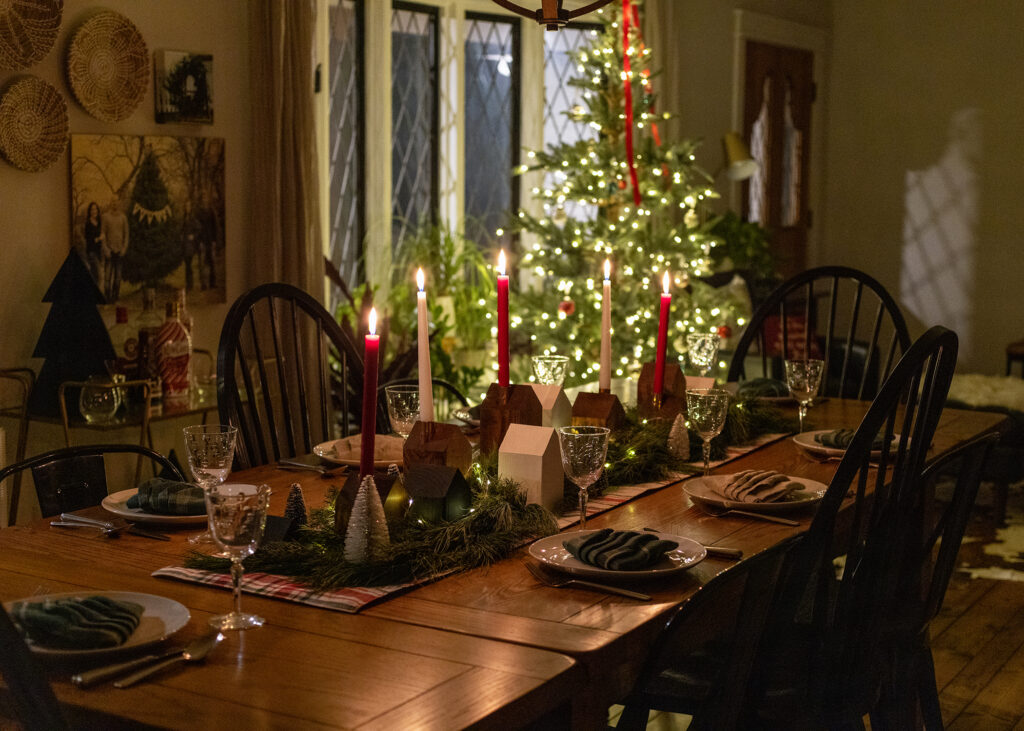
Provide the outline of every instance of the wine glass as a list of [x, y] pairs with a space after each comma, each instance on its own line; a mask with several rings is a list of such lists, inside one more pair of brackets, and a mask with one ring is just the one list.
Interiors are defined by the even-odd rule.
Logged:
[[592, 426], [565, 426], [557, 429], [561, 451], [562, 464], [566, 474], [579, 490], [580, 530], [585, 529], [588, 489], [600, 476], [604, 470], [610, 429], [606, 427]]
[[244, 569], [242, 561], [255, 551], [263, 535], [271, 491], [268, 485], [214, 484], [205, 491], [206, 508], [213, 540], [221, 550], [221, 555], [230, 558], [233, 593], [233, 611], [210, 619], [210, 625], [223, 630], [241, 630], [262, 626], [266, 620], [256, 615], [241, 613], [241, 581]]
[[[194, 479], [198, 485], [206, 491], [224, 481], [231, 470], [238, 430], [235, 426], [215, 424], [190, 426], [183, 429], [183, 434], [188, 456], [188, 463]], [[214, 542], [210, 529], [189, 539], [191, 544], [206, 544]]]
[[408, 437], [415, 423], [420, 417], [420, 397], [418, 385], [387, 385], [385, 390], [389, 419], [393, 430], [404, 439]]
[[686, 336], [688, 351], [688, 357], [691, 365], [698, 369], [700, 376], [705, 377], [716, 366], [721, 339], [717, 334], [707, 333], [691, 333]]
[[824, 361], [817, 359], [803, 359], [799, 360], [785, 360], [786, 381], [792, 396], [799, 402], [799, 431], [803, 432], [805, 418], [809, 407], [820, 386], [824, 368]]
[[702, 449], [704, 478], [710, 475], [710, 462], [711, 440], [721, 432], [727, 417], [729, 402], [729, 393], [724, 389], [690, 389], [686, 391], [687, 413], [690, 427], [703, 439]]
[[537, 355], [532, 357], [533, 372], [538, 383], [544, 385], [557, 385], [561, 386], [564, 382], [568, 368], [569, 357], [561, 355]]

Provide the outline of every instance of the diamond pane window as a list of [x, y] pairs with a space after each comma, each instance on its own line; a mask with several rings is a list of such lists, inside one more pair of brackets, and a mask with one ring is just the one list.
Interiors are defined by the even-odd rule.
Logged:
[[[364, 228], [362, 189], [363, 149], [361, 3], [357, 0], [342, 0], [331, 4], [329, 12], [330, 34], [329, 58], [330, 100], [330, 145], [329, 152], [330, 204], [329, 256], [347, 284], [355, 285], [359, 278], [359, 264]], [[338, 300], [332, 295], [332, 303]]]
[[[549, 150], [558, 145], [573, 144], [581, 140], [596, 139], [599, 132], [584, 121], [575, 117], [577, 112], [583, 112], [588, 108], [586, 95], [590, 92], [568, 84], [569, 80], [578, 75], [577, 60], [578, 53], [596, 40], [602, 26], [571, 25], [558, 31], [544, 34], [545, 99], [544, 110], [544, 147]], [[568, 202], [564, 205], [565, 213], [577, 220], [593, 220], [597, 214], [597, 206]], [[543, 185], [547, 189], [556, 188], [565, 180], [555, 173], [546, 172]], [[552, 207], [546, 205], [548, 215], [554, 214]]]
[[513, 168], [519, 163], [519, 95], [520, 57], [518, 20], [467, 13], [465, 27], [465, 212], [467, 237], [488, 248], [494, 242], [503, 246], [510, 245], [509, 234], [498, 237], [495, 232], [506, 224], [512, 211], [518, 208], [518, 179], [513, 179]]
[[392, 245], [397, 248], [404, 237], [420, 225], [435, 220], [438, 207], [438, 35], [437, 8], [395, 1], [392, 7], [392, 214]]

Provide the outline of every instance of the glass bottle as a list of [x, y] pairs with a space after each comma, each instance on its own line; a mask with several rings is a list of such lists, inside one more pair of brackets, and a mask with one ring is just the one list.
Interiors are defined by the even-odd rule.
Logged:
[[159, 371], [162, 383], [163, 402], [174, 401], [187, 401], [190, 394], [190, 365], [192, 350], [191, 336], [179, 317], [180, 305], [177, 301], [167, 303], [166, 310], [167, 318], [162, 325], [156, 338], [156, 350], [158, 355]]
[[182, 288], [177, 291], [177, 299], [179, 307], [179, 318], [188, 331], [190, 335], [194, 335], [194, 321], [192, 316], [187, 307], [186, 298], [186, 289]]
[[155, 345], [159, 331], [164, 321], [156, 307], [156, 293], [154, 288], [146, 288], [143, 293], [144, 306], [142, 311], [138, 314], [132, 324], [133, 329], [137, 332], [138, 346], [138, 377], [148, 379], [151, 385], [151, 393], [153, 401], [159, 401], [161, 397], [161, 387], [158, 355]]
[[114, 326], [110, 329], [109, 333], [116, 357], [115, 372], [121, 374], [130, 379], [134, 378], [137, 372], [138, 344], [138, 333], [129, 325], [127, 308], [119, 305], [116, 309], [116, 321]]

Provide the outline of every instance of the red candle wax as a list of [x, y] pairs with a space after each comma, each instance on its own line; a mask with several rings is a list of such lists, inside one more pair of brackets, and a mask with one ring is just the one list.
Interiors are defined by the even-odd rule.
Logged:
[[661, 296], [659, 324], [654, 376], [653, 391], [656, 396], [662, 396], [664, 388], [664, 376], [667, 347], [669, 317], [671, 300], [671, 295], [669, 291], [669, 281], [668, 272], [666, 271], [663, 278], [663, 292]]
[[497, 284], [497, 311], [498, 353], [498, 382], [501, 387], [509, 387], [509, 278], [505, 273], [505, 254], [502, 249], [499, 254]]
[[369, 316], [368, 333], [365, 338], [364, 363], [364, 382], [362, 408], [360, 478], [373, 474], [374, 461], [377, 395], [379, 344], [379, 335], [375, 334], [377, 316], [375, 308], [371, 308]]

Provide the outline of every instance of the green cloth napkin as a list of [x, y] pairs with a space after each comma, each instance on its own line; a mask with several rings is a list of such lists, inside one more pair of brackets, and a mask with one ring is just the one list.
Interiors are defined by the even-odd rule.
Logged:
[[787, 384], [781, 381], [775, 379], [762, 377], [748, 380], [740, 383], [737, 390], [737, 395], [741, 397], [752, 398], [766, 398], [785, 397], [790, 395], [789, 389]]
[[14, 604], [12, 608], [12, 616], [27, 637], [36, 644], [44, 647], [58, 649], [90, 649], [114, 647], [121, 645], [132, 635], [139, 623], [144, 607], [138, 604], [118, 601], [101, 595], [82, 598], [53, 599], [36, 602], [27, 601]]
[[583, 562], [606, 569], [627, 571], [644, 569], [654, 564], [666, 553], [678, 547], [678, 543], [660, 539], [654, 534], [649, 532], [617, 531], [605, 528], [583, 536], [578, 536], [563, 542], [563, 546], [575, 557]]
[[206, 511], [203, 489], [193, 484], [169, 480], [157, 477], [146, 481], [139, 486], [137, 494], [131, 497], [127, 503], [127, 508], [140, 509], [149, 513], [172, 515], [203, 515]]
[[[838, 429], [827, 432], [814, 434], [814, 440], [826, 448], [847, 449], [851, 443], [855, 434], [855, 430], [851, 429]], [[876, 435], [871, 445], [871, 451], [878, 451], [882, 449], [883, 441], [883, 435]]]

